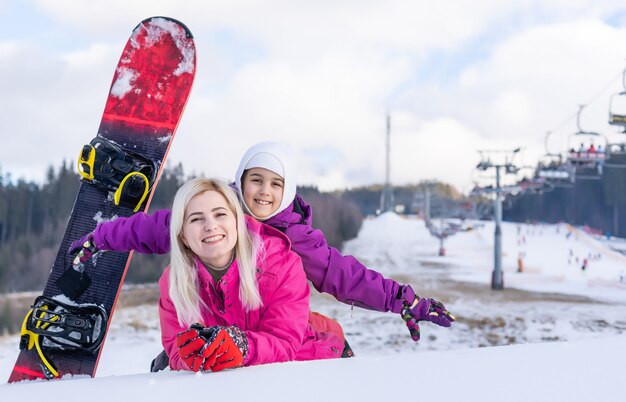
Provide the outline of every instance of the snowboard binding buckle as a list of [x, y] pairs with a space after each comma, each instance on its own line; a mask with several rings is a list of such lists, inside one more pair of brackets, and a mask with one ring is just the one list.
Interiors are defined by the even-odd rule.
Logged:
[[77, 349], [94, 353], [102, 344], [106, 330], [107, 322], [107, 312], [101, 307], [93, 304], [75, 305], [70, 305], [54, 299], [39, 295], [26, 317], [23, 328], [23, 332], [34, 335], [40, 342], [41, 347], [54, 349], [73, 350]]
[[41, 340], [38, 334], [31, 331], [27, 328], [27, 324], [32, 316], [33, 310], [31, 309], [27, 314], [22, 324], [20, 342], [20, 350], [31, 350], [35, 348], [37, 353], [40, 358], [42, 363], [40, 364], [44, 377], [49, 380], [59, 376], [58, 370], [54, 364], [43, 351], [41, 344]]
[[124, 149], [117, 144], [102, 137], [97, 137], [82, 148], [78, 158], [78, 171], [84, 181], [100, 186], [114, 193], [114, 205], [121, 205], [132, 208], [135, 213], [147, 196], [156, 178], [157, 168], [152, 161], [133, 152]]

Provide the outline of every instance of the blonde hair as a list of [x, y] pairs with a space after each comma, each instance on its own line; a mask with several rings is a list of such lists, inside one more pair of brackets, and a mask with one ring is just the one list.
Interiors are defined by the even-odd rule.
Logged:
[[215, 191], [222, 195], [226, 201], [230, 210], [236, 218], [237, 238], [235, 249], [240, 281], [239, 296], [244, 308], [248, 311], [255, 310], [261, 307], [262, 303], [256, 278], [257, 257], [262, 258], [262, 245], [260, 237], [247, 229], [243, 211], [234, 190], [224, 183], [214, 179], [196, 178], [185, 183], [176, 193], [172, 207], [170, 227], [170, 242], [171, 246], [169, 280], [169, 295], [176, 309], [179, 323], [183, 326], [188, 326], [197, 322], [202, 323], [201, 307], [209, 308], [199, 296], [199, 289], [197, 269], [193, 251], [183, 244], [181, 236], [187, 206], [192, 198], [207, 191]]

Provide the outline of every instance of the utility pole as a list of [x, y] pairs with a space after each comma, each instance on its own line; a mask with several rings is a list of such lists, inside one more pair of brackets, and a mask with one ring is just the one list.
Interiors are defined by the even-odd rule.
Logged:
[[385, 182], [384, 187], [381, 196], [381, 203], [380, 208], [381, 212], [385, 212], [392, 211], [394, 203], [393, 191], [391, 187], [390, 178], [390, 116], [391, 115], [387, 114], [386, 119], [386, 159]]

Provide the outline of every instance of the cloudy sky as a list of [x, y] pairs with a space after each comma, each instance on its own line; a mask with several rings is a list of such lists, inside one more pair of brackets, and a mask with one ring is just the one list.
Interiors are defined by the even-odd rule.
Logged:
[[187, 171], [231, 179], [244, 149], [262, 140], [279, 140], [293, 143], [299, 154], [299, 184], [317, 184], [322, 190], [377, 183], [384, 181], [385, 114], [391, 114], [392, 148], [391, 179], [398, 184], [434, 178], [448, 182], [467, 192], [482, 177], [472, 170], [480, 159], [477, 150], [523, 148], [516, 162], [530, 166], [545, 152], [544, 139], [550, 130], [549, 152], [561, 152], [577, 143], [575, 115], [579, 104], [589, 103], [581, 117], [583, 129], [604, 133], [612, 143], [623, 139], [606, 123], [610, 94], [622, 90], [622, 71], [626, 65], [626, 3], [618, 0], [464, 1], [312, 1], [278, 0], [256, 1], [113, 0], [102, 2], [63, 0], [0, 0], [0, 71], [3, 77], [0, 92], [0, 172], [42, 181], [47, 167], [75, 159], [81, 146], [95, 135], [118, 58], [131, 31], [140, 20], [159, 14], [179, 19], [193, 31], [198, 51], [196, 82], [170, 153], [171, 162], [182, 162]]

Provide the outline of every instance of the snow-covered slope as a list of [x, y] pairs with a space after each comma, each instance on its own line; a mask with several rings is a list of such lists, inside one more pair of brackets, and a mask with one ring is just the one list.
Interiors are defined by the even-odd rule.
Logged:
[[[131, 400], [166, 401], [192, 399], [276, 401], [360, 400], [365, 401], [398, 400], [461, 401], [622, 401], [626, 395], [622, 385], [626, 355], [626, 283], [620, 281], [620, 272], [626, 268], [626, 258], [578, 229], [565, 225], [503, 225], [503, 267], [505, 274], [505, 290], [493, 291], [489, 287], [493, 262], [493, 224], [472, 222], [473, 230], [459, 233], [446, 240], [447, 256], [438, 257], [439, 241], [430, 236], [422, 220], [386, 214], [366, 221], [358, 237], [347, 244], [344, 251], [355, 255], [370, 267], [404, 283], [411, 283], [420, 295], [440, 298], [459, 320], [449, 329], [422, 323], [422, 339], [417, 344], [411, 341], [402, 321], [395, 315], [350, 308], [327, 296], [312, 295], [312, 308], [335, 318], [342, 324], [357, 358], [330, 361], [296, 362], [238, 369], [220, 373], [199, 374], [172, 372], [146, 374], [151, 359], [161, 350], [156, 305], [119, 309], [115, 314], [96, 378], [65, 378], [60, 381], [0, 385], [0, 401], [45, 397], [69, 401]], [[17, 354], [17, 338], [0, 337], [0, 378], [7, 379]], [[525, 253], [523, 272], [517, 273], [518, 253]], [[588, 270], [579, 269], [583, 258], [589, 258]]]
[[[626, 302], [626, 256], [612, 249], [583, 231], [568, 224], [520, 224], [504, 222], [502, 226], [502, 258], [505, 286], [533, 291], [554, 292], [592, 297], [604, 300]], [[390, 275], [415, 272], [417, 263], [433, 263], [453, 265], [454, 269], [449, 272], [454, 279], [486, 284], [490, 283], [494, 257], [493, 253], [494, 231], [494, 222], [465, 222], [463, 226], [474, 229], [457, 233], [445, 240], [446, 257], [438, 257], [439, 240], [431, 237], [422, 220], [401, 217], [392, 213], [386, 213], [377, 218], [366, 220], [358, 238], [347, 243], [345, 251], [365, 259], [379, 271]], [[518, 259], [521, 255], [524, 272], [518, 273]], [[580, 267], [586, 258], [588, 262], [587, 269], [583, 271]]]

